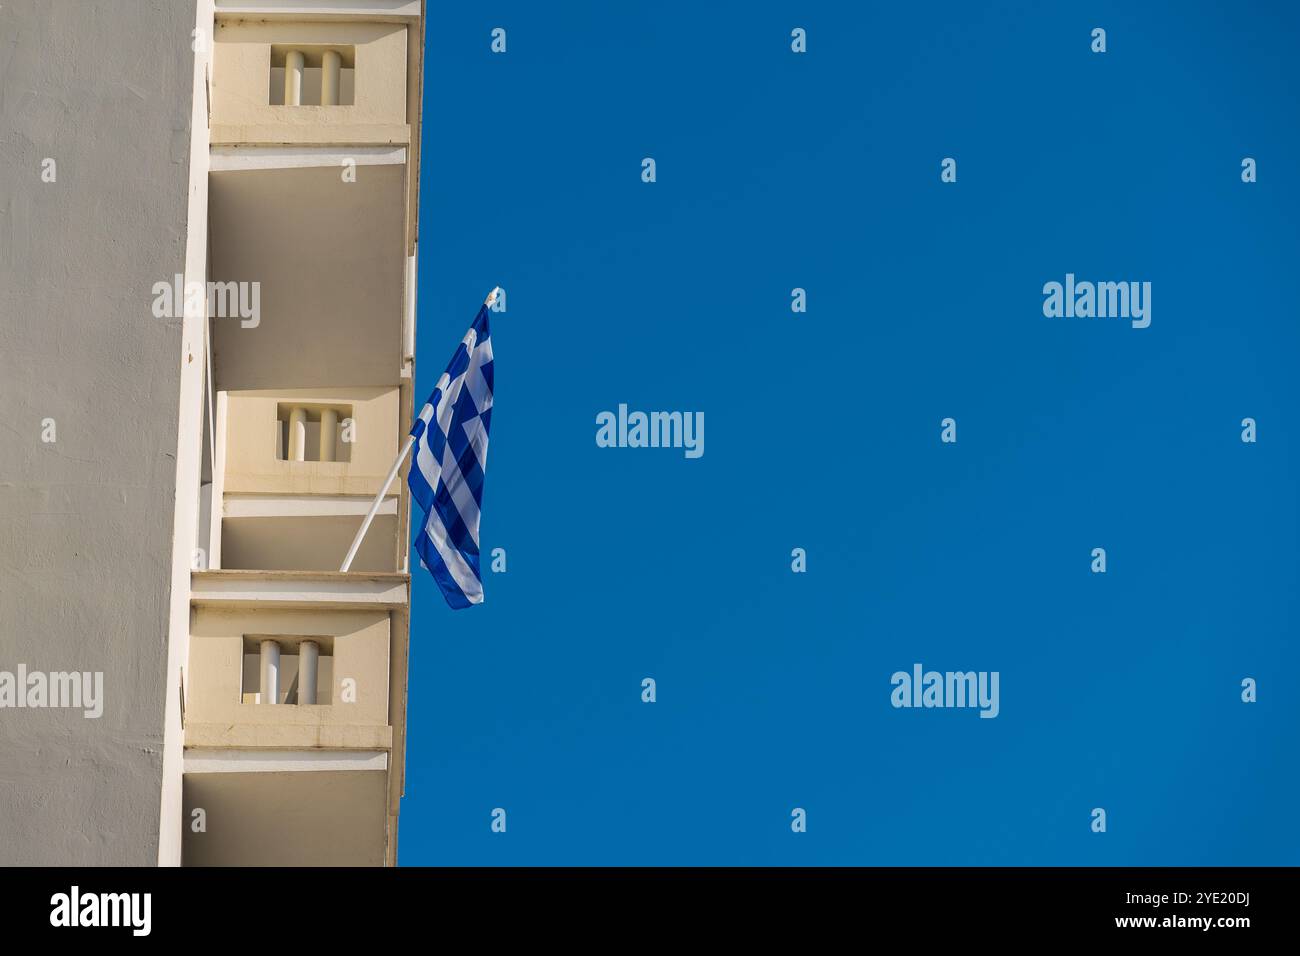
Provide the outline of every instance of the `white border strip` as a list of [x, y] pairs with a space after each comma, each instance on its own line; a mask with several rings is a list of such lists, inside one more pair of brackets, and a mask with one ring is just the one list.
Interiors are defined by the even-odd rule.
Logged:
[[406, 146], [355, 146], [344, 149], [335, 146], [323, 147], [291, 146], [215, 146], [211, 148], [210, 168], [213, 172], [296, 168], [341, 167], [349, 160], [359, 166], [372, 165], [400, 165], [406, 163]]
[[198, 773], [329, 771], [386, 771], [388, 766], [387, 752], [363, 750], [351, 751], [309, 750], [213, 749], [186, 749], [184, 757], [184, 770], [185, 774]]
[[318, 16], [364, 18], [370, 19], [381, 18], [420, 19], [420, 0], [216, 0], [216, 11], [218, 15], [232, 15], [288, 17]]
[[390, 575], [371, 579], [364, 573], [341, 575], [337, 572], [325, 572], [318, 576], [299, 574], [284, 576], [245, 574], [234, 572], [196, 572], [193, 577], [192, 599], [195, 606], [222, 606], [233, 607], [248, 604], [264, 607], [293, 607], [366, 609], [405, 607], [409, 602], [408, 584], [406, 578]]
[[[224, 497], [224, 518], [302, 517], [333, 516], [364, 516], [367, 512], [371, 501], [370, 497], [335, 495], [268, 495], [227, 493]], [[395, 492], [384, 499], [376, 513], [380, 515], [397, 515], [397, 496]]]

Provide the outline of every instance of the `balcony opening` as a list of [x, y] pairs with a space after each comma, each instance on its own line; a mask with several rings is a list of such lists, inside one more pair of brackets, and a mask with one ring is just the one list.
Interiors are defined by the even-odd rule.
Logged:
[[285, 461], [350, 462], [355, 435], [352, 405], [330, 405], [306, 403], [278, 403], [277, 410], [276, 458]]
[[248, 703], [300, 706], [305, 705], [328, 705], [332, 703], [333, 677], [333, 636], [245, 635], [241, 692], [241, 702]]
[[[337, 571], [362, 520], [360, 513], [339, 515], [268, 517], [227, 517], [222, 520], [221, 566], [227, 570], [293, 571]], [[393, 572], [399, 570], [396, 553], [399, 531], [397, 514], [376, 515], [350, 570], [358, 572]]]
[[355, 46], [272, 44], [269, 95], [269, 105], [310, 106], [354, 106], [355, 74]]

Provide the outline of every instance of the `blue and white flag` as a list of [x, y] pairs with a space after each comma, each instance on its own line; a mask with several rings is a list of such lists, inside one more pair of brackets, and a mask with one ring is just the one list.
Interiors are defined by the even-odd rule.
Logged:
[[495, 289], [479, 312], [409, 432], [415, 438], [414, 457], [407, 479], [412, 494], [426, 514], [424, 524], [415, 541], [415, 548], [434, 577], [451, 608], [465, 608], [483, 601], [479, 545], [479, 528], [493, 394], [493, 359], [489, 328], [489, 309], [497, 294]]

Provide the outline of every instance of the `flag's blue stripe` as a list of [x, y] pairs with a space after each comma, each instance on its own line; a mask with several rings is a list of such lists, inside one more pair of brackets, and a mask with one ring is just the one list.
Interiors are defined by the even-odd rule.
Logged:
[[463, 342], [457, 348], [446, 370], [449, 379], [453, 382], [468, 369], [470, 356]]
[[[434, 497], [434, 491], [429, 485], [422, 471], [413, 463], [408, 475], [408, 485], [412, 495], [419, 505], [421, 509], [427, 513]], [[419, 444], [417, 440], [417, 456]]]
[[476, 342], [487, 342], [490, 336], [489, 325], [489, 310], [485, 303], [480, 309], [471, 327], [476, 331]]
[[434, 504], [434, 509], [448, 533], [448, 540], [467, 558], [478, 555], [478, 549], [468, 529], [445, 484], [440, 483]]
[[481, 508], [481, 502], [484, 473], [481, 467], [476, 453], [472, 447], [468, 446], [458, 460], [459, 467], [465, 484], [472, 496], [476, 505]]

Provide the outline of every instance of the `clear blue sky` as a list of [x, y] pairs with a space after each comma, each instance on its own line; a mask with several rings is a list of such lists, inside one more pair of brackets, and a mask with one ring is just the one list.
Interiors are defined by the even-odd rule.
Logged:
[[[508, 572], [485, 575], [485, 605], [452, 613], [425, 572], [415, 570], [407, 781], [399, 851], [405, 864], [1300, 864], [1297, 480], [1297, 102], [1296, 7], [1274, 3], [716, 4], [430, 3], [421, 174], [419, 402], [430, 389], [490, 287], [505, 286], [509, 311], [493, 318], [497, 390], [482, 529], [483, 549], [506, 548]], [[938, 670], [999, 671], [1001, 712], [892, 709], [890, 675], [917, 662]], [[1152, 282], [1152, 324], [1043, 317], [1042, 285], [1070, 272], [1082, 279]], [[618, 407], [705, 412], [705, 453], [596, 447], [595, 415]], [[957, 444], [940, 444], [942, 418], [957, 419]], [[808, 313], [790, 312], [791, 288], [807, 289]], [[808, 573], [791, 573], [791, 548], [807, 549]], [[1258, 680], [1258, 703], [1240, 702], [1242, 678]], [[958, 160], [958, 182], [940, 183], [942, 158]], [[792, 28], [807, 29], [808, 53], [790, 52]], [[1091, 808], [1107, 809], [1107, 833], [1090, 832]], [[507, 53], [490, 53], [492, 28], [507, 29]], [[1258, 183], [1240, 181], [1245, 156], [1258, 159]], [[1107, 549], [1107, 573], [1089, 572], [1094, 547]], [[1239, 440], [1246, 416], [1258, 420], [1258, 443]], [[658, 702], [641, 703], [642, 678], [657, 680]], [[807, 809], [808, 832], [791, 832], [792, 808]], [[490, 832], [494, 807], [507, 809], [507, 833]], [[657, 183], [641, 182], [642, 158], [657, 160]], [[1107, 53], [1089, 51], [1096, 26], [1107, 29]]]

